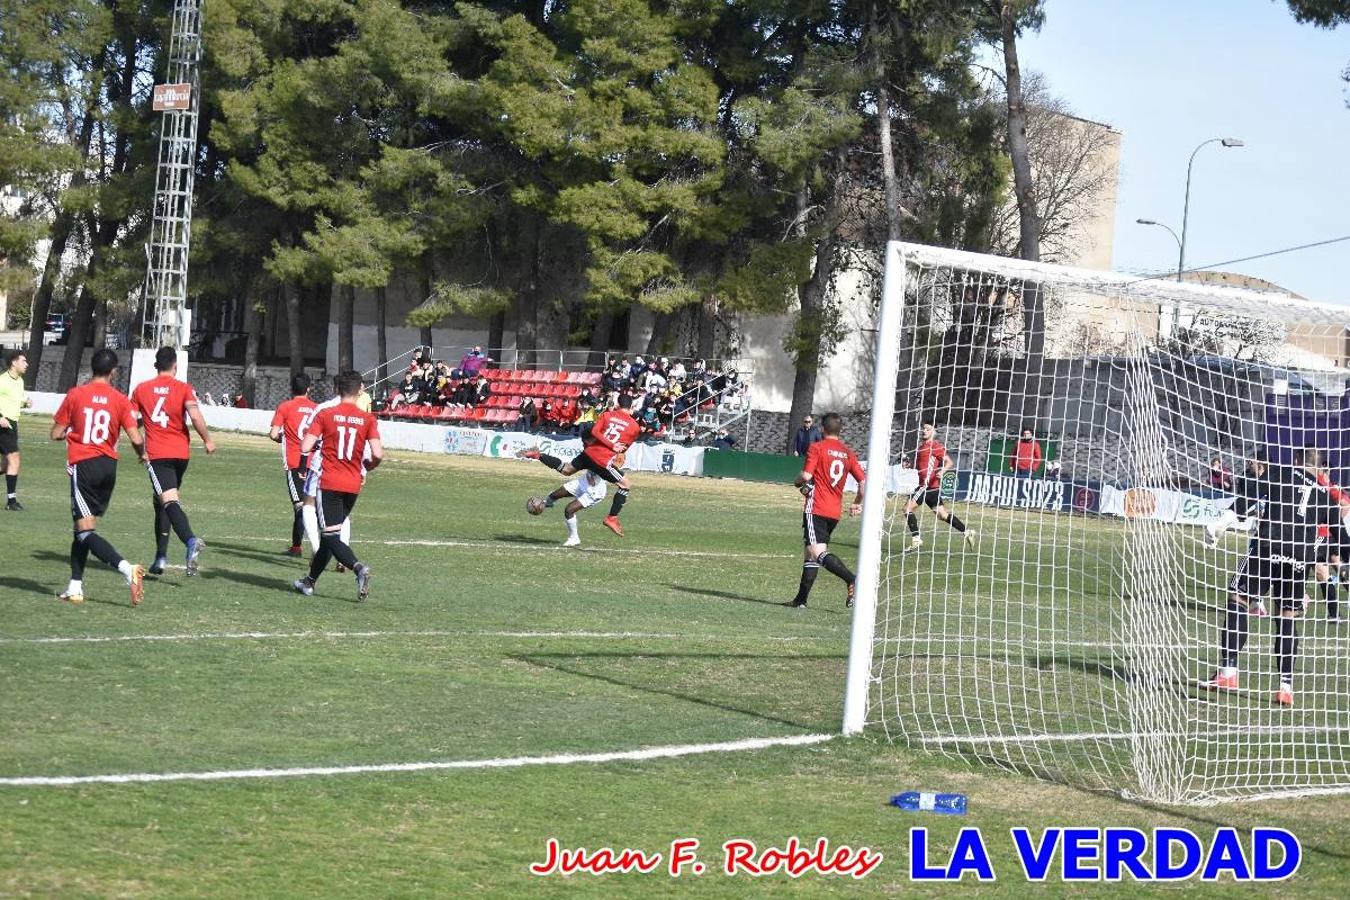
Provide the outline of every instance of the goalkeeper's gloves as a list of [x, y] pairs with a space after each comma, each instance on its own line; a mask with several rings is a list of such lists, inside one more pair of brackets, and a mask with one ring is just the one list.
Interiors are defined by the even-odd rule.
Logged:
[[805, 482], [798, 488], [803, 497], [810, 497], [813, 491], [813, 483], [809, 481]]

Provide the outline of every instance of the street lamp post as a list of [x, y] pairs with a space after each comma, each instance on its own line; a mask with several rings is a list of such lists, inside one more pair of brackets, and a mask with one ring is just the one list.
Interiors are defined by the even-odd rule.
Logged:
[[[1180, 281], [1184, 264], [1184, 252], [1182, 239], [1174, 229], [1164, 223], [1151, 219], [1139, 218], [1135, 220], [1137, 224], [1163, 228], [1173, 237], [1178, 247], [1179, 255], [1177, 274], [1177, 280]], [[1179, 329], [1180, 309], [1180, 302], [1172, 302], [1171, 333], [1174, 337]]]
[[1185, 266], [1185, 253], [1188, 224], [1191, 180], [1194, 161], [1200, 149], [1212, 143], [1219, 143], [1226, 148], [1239, 148], [1245, 146], [1244, 140], [1233, 138], [1212, 138], [1202, 142], [1193, 150], [1188, 163], [1185, 196], [1183, 211], [1183, 224], [1179, 241], [1179, 260], [1176, 280], [1181, 281]]

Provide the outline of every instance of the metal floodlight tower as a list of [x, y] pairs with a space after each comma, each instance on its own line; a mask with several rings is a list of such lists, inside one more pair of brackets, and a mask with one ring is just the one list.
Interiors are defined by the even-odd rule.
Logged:
[[153, 109], [162, 112], [151, 235], [147, 248], [148, 265], [144, 293], [144, 317], [141, 333], [151, 347], [166, 346], [182, 349], [188, 345], [191, 325], [187, 302], [187, 281], [200, 95], [201, 24], [203, 0], [174, 0], [171, 25], [167, 75], [168, 83], [155, 85]]

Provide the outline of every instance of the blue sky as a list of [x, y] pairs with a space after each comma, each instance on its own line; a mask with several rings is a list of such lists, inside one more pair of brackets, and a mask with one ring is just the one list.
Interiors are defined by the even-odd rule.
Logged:
[[[1107, 123], [1123, 133], [1114, 254], [1116, 270], [1155, 271], [1176, 266], [1176, 242], [1163, 229], [1135, 224], [1137, 218], [1153, 218], [1181, 231], [1187, 158], [1198, 143], [1210, 137], [1229, 136], [1246, 140], [1245, 148], [1204, 147], [1195, 160], [1187, 244], [1187, 268], [1350, 234], [1350, 110], [1340, 74], [1350, 60], [1350, 25], [1331, 32], [1296, 23], [1283, 0], [1047, 0], [1045, 27], [1020, 41], [1022, 68], [1043, 72], [1050, 88], [1083, 117]], [[1312, 299], [1350, 305], [1350, 241], [1225, 268], [1269, 280]]]

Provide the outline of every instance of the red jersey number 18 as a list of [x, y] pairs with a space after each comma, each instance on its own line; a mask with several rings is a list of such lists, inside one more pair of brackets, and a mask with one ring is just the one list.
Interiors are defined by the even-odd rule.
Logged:
[[108, 441], [111, 429], [111, 414], [105, 409], [92, 409], [87, 407], [83, 409], [84, 415], [84, 424], [82, 442], [87, 445], [102, 444]]

